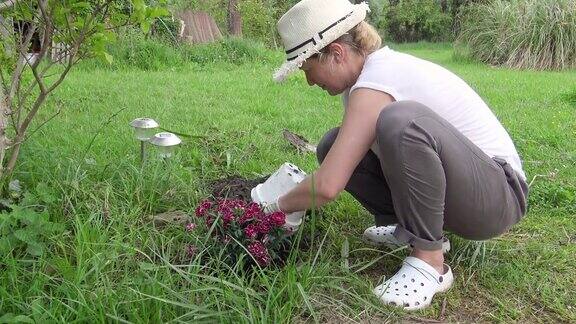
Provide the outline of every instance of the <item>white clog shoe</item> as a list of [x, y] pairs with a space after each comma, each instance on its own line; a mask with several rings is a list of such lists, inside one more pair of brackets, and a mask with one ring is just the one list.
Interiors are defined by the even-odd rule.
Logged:
[[451, 287], [454, 279], [452, 271], [448, 265], [444, 264], [444, 274], [440, 274], [430, 265], [424, 261], [414, 257], [408, 257], [404, 260], [402, 268], [396, 274], [373, 290], [373, 293], [384, 303], [390, 305], [398, 306], [410, 311], [424, 308], [429, 306], [435, 294], [446, 291]]
[[[364, 231], [363, 236], [364, 241], [374, 246], [384, 246], [390, 249], [395, 249], [404, 245], [396, 239], [396, 238], [393, 234], [396, 228], [396, 225], [391, 225], [387, 226], [373, 226], [369, 227]], [[447, 238], [443, 238], [442, 249], [443, 253], [447, 253], [451, 249], [450, 242]]]

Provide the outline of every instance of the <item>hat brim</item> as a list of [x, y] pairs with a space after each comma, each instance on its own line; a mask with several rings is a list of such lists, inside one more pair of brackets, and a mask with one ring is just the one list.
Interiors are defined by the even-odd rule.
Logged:
[[277, 69], [273, 75], [274, 82], [283, 82], [287, 76], [298, 70], [306, 60], [326, 46], [328, 45], [354, 27], [365, 19], [366, 15], [370, 10], [368, 4], [364, 2], [354, 5], [354, 8], [350, 16], [331, 29], [329, 33], [324, 34], [324, 38], [314, 46], [298, 55], [295, 59], [285, 62]]

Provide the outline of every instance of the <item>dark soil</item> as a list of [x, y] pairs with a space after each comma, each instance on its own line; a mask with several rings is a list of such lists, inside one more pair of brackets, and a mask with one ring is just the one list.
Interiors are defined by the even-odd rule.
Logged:
[[239, 199], [248, 202], [252, 201], [251, 196], [251, 189], [257, 185], [264, 182], [269, 176], [269, 175], [253, 179], [246, 179], [237, 175], [233, 175], [226, 178], [216, 180], [210, 183], [210, 189], [214, 198], [219, 199], [225, 198], [230, 199]]

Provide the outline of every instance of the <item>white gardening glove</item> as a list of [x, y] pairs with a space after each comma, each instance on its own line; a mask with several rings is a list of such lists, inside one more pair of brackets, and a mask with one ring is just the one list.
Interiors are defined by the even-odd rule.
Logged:
[[[285, 223], [282, 227], [286, 230], [286, 232], [290, 235], [296, 232], [302, 222], [302, 218], [305, 216], [305, 211], [301, 211], [297, 212], [286, 214]], [[260, 203], [264, 206], [264, 210], [266, 214], [277, 212], [282, 212], [279, 206], [278, 202], [279, 198], [278, 197], [275, 201], [267, 203]]]
[[[288, 235], [291, 235], [298, 230], [299, 227], [305, 214], [305, 211], [300, 211], [298, 212], [294, 212], [286, 215], [285, 223], [283, 227]], [[263, 197], [260, 196], [255, 187], [251, 191], [251, 197], [254, 202], [264, 207], [264, 212], [268, 214], [274, 212], [281, 211], [278, 205], [278, 201], [279, 197], [277, 197], [272, 201], [264, 201]]]

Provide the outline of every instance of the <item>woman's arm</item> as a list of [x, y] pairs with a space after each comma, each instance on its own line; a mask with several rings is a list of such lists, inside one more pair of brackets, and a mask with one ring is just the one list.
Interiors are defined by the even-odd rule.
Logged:
[[364, 88], [360, 88], [353, 91], [350, 95], [347, 107], [339, 133], [331, 149], [318, 169], [288, 193], [279, 198], [278, 207], [284, 212], [289, 213], [308, 209], [314, 206], [318, 207], [336, 198], [344, 189], [352, 173], [369, 149], [375, 139], [375, 128], [378, 117], [382, 109], [394, 100], [391, 96], [383, 92]]

